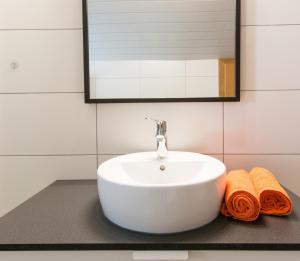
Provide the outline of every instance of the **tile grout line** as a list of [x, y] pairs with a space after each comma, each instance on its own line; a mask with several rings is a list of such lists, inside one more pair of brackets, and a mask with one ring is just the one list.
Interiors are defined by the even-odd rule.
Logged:
[[18, 94], [22, 95], [39, 94], [80, 94], [85, 92], [80, 91], [82, 92], [3, 92], [5, 93], [0, 92], [0, 95], [18, 95]]
[[[64, 31], [79, 30], [83, 30], [83, 27], [67, 27], [63, 28], [0, 28], [0, 32], [3, 31]], [[293, 24], [241, 24], [241, 27], [270, 27], [287, 26], [300, 26], [300, 24], [295, 23]], [[116, 33], [120, 33], [122, 32], [118, 32]], [[111, 23], [114, 24], [116, 23]]]
[[139, 98], [143, 97], [142, 96], [142, 63], [139, 59], [138, 64], [138, 76], [139, 92]]
[[98, 111], [97, 107], [98, 109], [98, 104], [96, 104], [95, 108], [96, 106], [96, 154], [97, 154], [96, 158], [96, 162], [97, 166], [96, 167], [96, 171], [98, 168], [98, 163], [99, 165], [98, 158], [98, 154], [99, 156], [98, 151]]
[[83, 30], [83, 28], [82, 27], [79, 27], [75, 28], [16, 28], [12, 29], [6, 28], [7, 29], [3, 28], [0, 28], [0, 32], [5, 31], [64, 31], [79, 30]]
[[264, 89], [258, 89], [254, 90], [248, 89], [250, 90], [244, 89], [239, 90], [242, 92], [276, 92], [291, 91], [300, 91], [300, 89], [268, 89], [270, 90]]
[[[187, 74], [187, 72], [185, 76], [143, 76], [135, 77], [137, 76], [119, 77], [110, 77], [98, 76], [96, 75], [95, 79], [108, 80], [119, 80], [136, 79], [156, 79], [170, 79], [168, 78], [176, 79], [187, 78]], [[190, 78], [214, 78], [217, 76], [188, 76]]]
[[225, 138], [224, 140], [225, 134], [225, 127], [224, 129], [225, 123], [224, 125], [225, 119], [225, 114], [224, 109], [225, 105], [223, 101], [222, 106], [222, 117], [223, 121], [222, 124], [223, 132], [222, 130], [223, 138], [223, 163], [225, 163]]
[[[90, 154], [1, 154], [0, 157], [51, 157], [76, 156], [92, 156], [99, 155], [116, 156], [128, 154], [132, 153], [134, 152], [129, 152], [127, 153], [116, 153], [112, 154], [110, 153]], [[300, 156], [300, 153], [224, 153], [224, 155], [233, 156], [248, 156], [246, 155], [253, 156]], [[223, 155], [223, 153], [218, 152], [220, 153], [203, 153], [206, 155]]]
[[241, 27], [270, 27], [285, 26], [300, 26], [300, 24], [242, 24]]
[[[81, 91], [79, 92], [0, 92], [0, 95], [31, 95], [48, 94], [80, 94], [85, 93]], [[300, 89], [274, 89], [270, 90], [239, 90], [242, 92], [293, 92], [300, 91]], [[182, 78], [184, 77], [180, 77], [178, 78]]]
[[185, 78], [184, 76], [185, 80], [185, 97], [187, 97], [187, 62], [185, 59]]
[[[118, 156], [125, 155], [133, 153], [138, 153], [136, 152], [127, 152], [127, 153], [111, 154], [109, 153], [105, 154], [105, 153], [99, 154], [97, 155], [108, 156]], [[203, 153], [206, 155], [213, 155], [211, 156], [215, 155], [219, 155], [217, 156], [224, 155], [220, 152], [218, 153]], [[140, 151], [143, 152], [152, 152], [150, 151]], [[202, 152], [193, 152], [196, 153], [200, 154]]]
[[0, 157], [54, 157], [58, 156], [56, 157], [67, 156], [93, 156], [98, 154], [1, 154]]
[[233, 156], [300, 156], [300, 153], [227, 153], [224, 155]]

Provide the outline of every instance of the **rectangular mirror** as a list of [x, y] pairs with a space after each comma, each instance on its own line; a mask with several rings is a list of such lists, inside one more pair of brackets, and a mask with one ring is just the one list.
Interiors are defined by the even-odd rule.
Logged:
[[86, 103], [109, 102], [163, 102], [214, 101], [239, 101], [240, 95], [240, 0], [83, 0], [84, 65], [85, 73], [85, 99]]

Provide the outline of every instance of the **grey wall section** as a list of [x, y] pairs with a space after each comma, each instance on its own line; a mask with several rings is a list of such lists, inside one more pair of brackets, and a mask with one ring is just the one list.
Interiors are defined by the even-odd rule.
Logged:
[[[299, 175], [300, 161], [300, 101], [300, 75], [298, 71], [300, 64], [300, 53], [298, 49], [300, 38], [300, 19], [297, 11], [300, 7], [300, 2], [296, 0], [247, 0], [243, 1], [242, 42], [242, 90], [240, 103], [183, 103], [158, 104], [104, 104], [92, 105], [84, 104], [83, 83], [81, 6], [81, 0], [0, 0], [0, 7], [0, 180], [0, 216], [4, 214], [52, 182], [57, 179], [91, 178], [96, 177], [96, 167], [103, 160], [121, 154], [139, 151], [152, 150], [155, 146], [153, 126], [144, 120], [145, 115], [166, 119], [168, 124], [169, 149], [174, 150], [187, 150], [212, 155], [225, 160], [228, 169], [239, 168], [250, 168], [257, 165], [264, 166], [272, 170], [283, 184], [300, 195], [300, 179]], [[17, 68], [13, 71], [10, 63], [17, 63]]]
[[90, 53], [91, 60], [118, 60], [122, 59], [129, 60], [142, 60], [146, 59], [153, 60], [158, 59], [179, 60], [192, 59], [190, 60], [207, 59], [232, 58], [235, 56], [235, 0], [199, 1], [190, 0], [180, 1], [171, 1], [167, 0], [153, 1], [139, 1], [125, 0], [121, 2], [116, 1], [88, 0], [88, 4]]
[[[60, 252], [54, 251], [41, 252], [38, 251], [34, 252], [0, 252], [0, 259], [8, 261], [16, 261], [20, 260], [27, 261], [38, 261], [42, 260], [47, 261], [51, 261], [54, 259], [61, 261], [80, 261], [84, 260], [89, 261], [97, 261], [102, 260], [113, 261], [117, 261], [121, 260], [126, 261], [131, 261], [133, 260], [131, 251], [58, 251]], [[268, 260], [281, 261], [285, 259], [291, 261], [295, 261], [299, 260], [299, 252], [288, 251], [218, 251], [189, 251], [189, 261], [196, 261], [200, 260], [207, 261], [221, 260], [228, 261], [237, 261], [242, 260], [246, 261], [259, 260]]]

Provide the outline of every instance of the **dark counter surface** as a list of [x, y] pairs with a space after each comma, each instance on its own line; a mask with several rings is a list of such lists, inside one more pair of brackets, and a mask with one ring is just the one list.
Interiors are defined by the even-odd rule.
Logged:
[[290, 217], [280, 217], [262, 216], [255, 222], [247, 223], [225, 218], [220, 216], [208, 225], [192, 231], [182, 233], [166, 235], [154, 235], [132, 232], [113, 225], [103, 215], [99, 201], [97, 191], [96, 181], [92, 180], [82, 181], [57, 181], [0, 219], [0, 250], [125, 250], [300, 250], [300, 198], [293, 193], [289, 192], [294, 204], [294, 211]]

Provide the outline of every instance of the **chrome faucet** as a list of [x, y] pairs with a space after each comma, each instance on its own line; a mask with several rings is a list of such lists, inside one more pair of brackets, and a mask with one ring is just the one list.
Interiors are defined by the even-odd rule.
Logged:
[[166, 133], [167, 129], [167, 122], [163, 120], [157, 120], [147, 117], [144, 118], [147, 120], [151, 120], [155, 122], [157, 126], [156, 135], [155, 134], [157, 145], [157, 155], [159, 160], [166, 158], [168, 153], [167, 146], [167, 137]]

